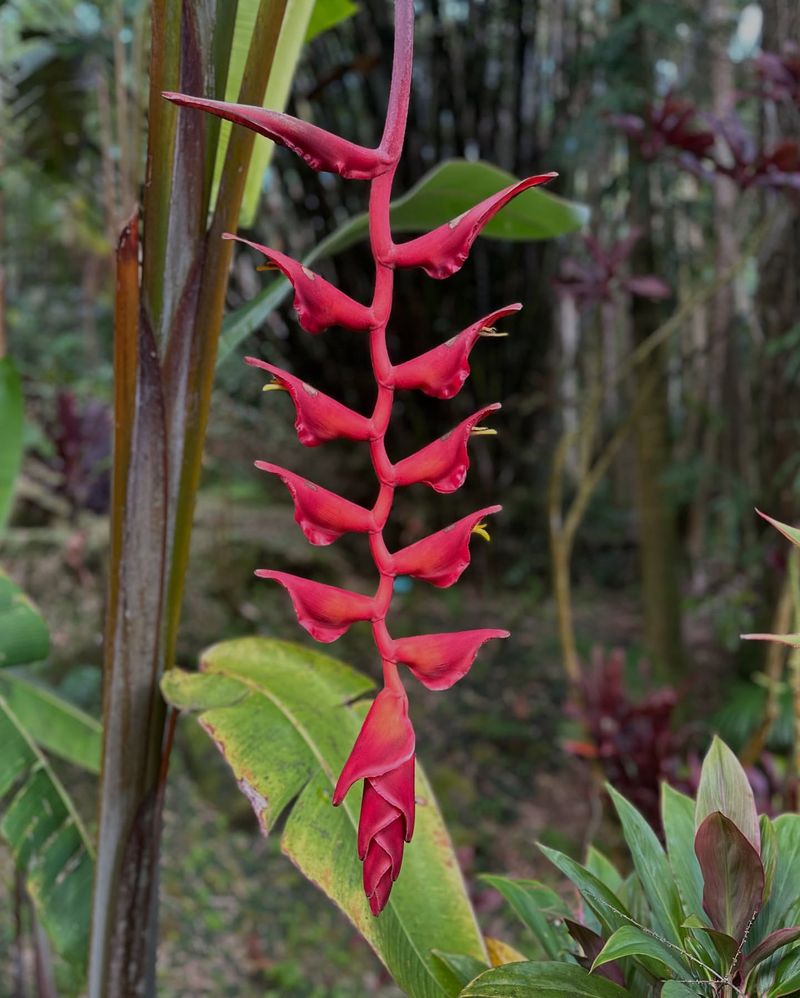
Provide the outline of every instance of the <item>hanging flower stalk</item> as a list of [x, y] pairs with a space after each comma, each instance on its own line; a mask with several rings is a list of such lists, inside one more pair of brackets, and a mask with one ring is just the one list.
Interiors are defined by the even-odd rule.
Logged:
[[386, 626], [396, 577], [403, 574], [445, 588], [456, 582], [470, 561], [469, 545], [473, 533], [488, 537], [484, 520], [502, 507], [484, 508], [401, 550], [390, 552], [383, 538], [397, 488], [423, 482], [439, 493], [452, 493], [463, 485], [469, 465], [468, 440], [496, 432], [482, 423], [500, 404], [486, 405], [442, 437], [396, 463], [389, 458], [384, 444], [396, 389], [416, 389], [445, 400], [457, 395], [469, 373], [469, 355], [480, 337], [498, 335], [492, 324], [522, 307], [516, 303], [497, 310], [425, 354], [400, 365], [393, 364], [387, 351], [386, 332], [392, 309], [394, 274], [397, 267], [418, 267], [437, 280], [459, 271], [480, 231], [498, 211], [521, 192], [550, 180], [555, 174], [534, 176], [501, 190], [447, 224], [405, 243], [394, 242], [390, 225], [391, 192], [405, 134], [412, 71], [413, 0], [396, 0], [394, 62], [385, 128], [378, 148], [365, 148], [287, 115], [258, 108], [168, 93], [163, 95], [178, 105], [199, 108], [252, 129], [296, 152], [311, 168], [369, 182], [369, 237], [375, 264], [374, 294], [370, 305], [362, 305], [301, 264], [276, 250], [249, 242], [291, 281], [299, 323], [312, 334], [337, 325], [368, 335], [372, 370], [378, 387], [372, 415], [361, 415], [279, 368], [249, 357], [247, 362], [271, 374], [270, 388], [287, 390], [295, 406], [298, 438], [309, 447], [340, 437], [368, 444], [378, 485], [377, 499], [370, 509], [355, 504], [279, 466], [258, 461], [259, 468], [282, 479], [293, 499], [296, 521], [312, 545], [328, 545], [347, 532], [367, 533], [379, 581], [374, 595], [364, 595], [279, 571], [259, 570], [256, 575], [276, 581], [288, 591], [300, 624], [319, 642], [333, 642], [356, 621], [370, 621], [383, 672], [383, 686], [370, 709], [333, 793], [333, 805], [339, 805], [355, 782], [364, 781], [358, 840], [365, 892], [375, 916], [383, 909], [400, 870], [405, 845], [413, 835], [415, 805], [414, 784], [415, 737], [399, 666], [404, 666], [430, 690], [445, 690], [466, 674], [484, 642], [508, 636], [508, 631], [493, 628], [395, 638]]

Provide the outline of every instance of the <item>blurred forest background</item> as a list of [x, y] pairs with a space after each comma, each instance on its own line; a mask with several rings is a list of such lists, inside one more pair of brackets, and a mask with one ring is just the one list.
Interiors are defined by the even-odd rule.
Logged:
[[[578, 849], [604, 819], [591, 768], [597, 765], [647, 810], [660, 777], [688, 785], [714, 729], [745, 754], [765, 810], [796, 802], [790, 681], [783, 652], [739, 641], [740, 632], [794, 630], [784, 542], [758, 519], [753, 507], [796, 523], [800, 448], [800, 7], [795, 0], [419, 0], [410, 132], [397, 183], [406, 190], [442, 158], [483, 159], [519, 176], [557, 169], [552, 191], [588, 206], [592, 214], [583, 234], [528, 244], [479, 240], [468, 265], [447, 284], [401, 273], [389, 342], [396, 360], [415, 356], [508, 301], [524, 302], [523, 313], [501, 323], [509, 338], [478, 345], [464, 391], [450, 404], [415, 397], [396, 406], [389, 453], [409, 454], [487, 401], [502, 400], [496, 440], [474, 442], [468, 486], [445, 500], [417, 486], [397, 496], [394, 539], [399, 545], [494, 501], [505, 506], [457, 592], [402, 586], [393, 611], [412, 634], [443, 625], [508, 626], [513, 638], [487, 654], [446, 698], [412, 689], [420, 746], [467, 872], [540, 873], [534, 839]], [[84, 708], [98, 711], [109, 484], [114, 243], [138, 195], [134, 182], [143, 155], [147, 4], [134, 0], [0, 0], [0, 338], [25, 375], [28, 445], [14, 516], [1, 545], [5, 566], [43, 609], [55, 638], [48, 678]], [[310, 549], [294, 526], [286, 490], [253, 470], [254, 459], [273, 460], [367, 505], [373, 501], [367, 451], [342, 445], [304, 452], [293, 436], [288, 399], [261, 395], [263, 380], [241, 362], [246, 352], [286, 368], [362, 412], [372, 405], [373, 384], [355, 337], [303, 335], [287, 305], [274, 312], [219, 368], [178, 661], [189, 666], [212, 640], [256, 632], [302, 640], [285, 594], [252, 578], [258, 566], [289, 570], [364, 591], [372, 585], [363, 538], [345, 538], [333, 548]], [[169, 995], [318, 995], [395, 994], [366, 947], [257, 831], [255, 822], [204, 740], [182, 725], [168, 803], [161, 982]], [[392, 6], [385, 0], [359, 0], [352, 17], [305, 48], [289, 105], [293, 113], [368, 145], [378, 138], [388, 86]], [[300, 258], [334, 227], [365, 207], [363, 187], [310, 171], [279, 149], [265, 178], [252, 238]], [[372, 279], [368, 249], [356, 245], [321, 267], [323, 273], [357, 298], [368, 295]], [[242, 250], [230, 275], [230, 308], [252, 299], [271, 278]], [[330, 651], [367, 672], [374, 668], [368, 632], [356, 627]], [[490, 923], [497, 904], [476, 881], [477, 903]], [[0, 954], [14, 928], [0, 917]]]

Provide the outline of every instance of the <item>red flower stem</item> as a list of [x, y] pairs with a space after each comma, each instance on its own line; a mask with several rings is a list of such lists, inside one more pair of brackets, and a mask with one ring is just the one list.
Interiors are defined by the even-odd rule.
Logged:
[[394, 395], [394, 370], [386, 347], [386, 329], [391, 314], [394, 283], [393, 244], [390, 221], [391, 191], [404, 140], [411, 84], [413, 48], [413, 0], [397, 0], [395, 7], [395, 43], [391, 84], [385, 126], [380, 148], [390, 161], [390, 168], [371, 182], [369, 204], [370, 243], [376, 267], [375, 287], [371, 309], [373, 317], [369, 340], [371, 363], [377, 387], [377, 397], [371, 420], [373, 433], [370, 443], [371, 462], [380, 487], [373, 511], [375, 529], [370, 535], [370, 551], [381, 578], [374, 599], [375, 611], [372, 622], [374, 640], [383, 663], [384, 684], [398, 692], [403, 689], [392, 654], [393, 643], [385, 624], [392, 598], [395, 574], [391, 557], [384, 540], [383, 531], [393, 505], [395, 486], [394, 467], [386, 452], [385, 437], [390, 422]]

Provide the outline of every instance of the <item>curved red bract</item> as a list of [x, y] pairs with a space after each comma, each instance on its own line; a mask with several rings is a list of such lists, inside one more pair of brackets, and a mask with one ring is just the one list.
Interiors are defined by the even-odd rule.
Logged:
[[368, 596], [281, 572], [259, 569], [258, 575], [278, 582], [289, 592], [300, 623], [320, 642], [334, 642], [352, 623], [369, 620], [383, 669], [383, 686], [371, 706], [333, 792], [333, 805], [341, 804], [353, 783], [364, 781], [357, 845], [369, 907], [376, 916], [386, 906], [414, 828], [415, 737], [399, 666], [403, 665], [430, 690], [446, 689], [465, 675], [485, 641], [509, 636], [506, 630], [488, 629], [393, 638], [386, 627], [396, 575], [406, 574], [442, 587], [454, 584], [470, 562], [469, 543], [475, 528], [484, 533], [483, 518], [500, 510], [499, 505], [482, 509], [392, 554], [382, 538], [397, 488], [423, 482], [439, 492], [453, 492], [463, 484], [469, 467], [467, 445], [472, 434], [495, 432], [479, 424], [500, 406], [497, 402], [483, 407], [448, 433], [395, 464], [384, 447], [396, 389], [414, 389], [444, 400], [455, 396], [469, 375], [469, 354], [480, 336], [498, 335], [492, 324], [522, 307], [514, 304], [501, 308], [421, 356], [394, 366], [386, 344], [397, 267], [421, 267], [430, 277], [445, 279], [461, 267], [481, 229], [514, 197], [553, 178], [554, 173], [530, 177], [493, 194], [451, 222], [405, 243], [394, 243], [389, 219], [392, 187], [404, 140], [412, 72], [413, 0], [396, 0], [394, 61], [386, 121], [379, 147], [371, 150], [277, 112], [174, 94], [164, 95], [176, 104], [208, 111], [267, 136], [298, 153], [310, 167], [370, 182], [369, 237], [376, 270], [372, 303], [362, 305], [295, 260], [275, 250], [242, 239], [267, 257], [293, 284], [295, 305], [302, 327], [314, 334], [334, 325], [367, 332], [377, 396], [372, 415], [364, 417], [273, 365], [249, 357], [248, 362], [265, 370], [290, 393], [297, 412], [296, 428], [301, 442], [312, 447], [338, 437], [368, 444], [379, 491], [372, 509], [363, 508], [280, 466], [258, 461], [258, 467], [280, 478], [292, 494], [297, 522], [311, 544], [328, 545], [346, 532], [367, 532], [379, 582], [374, 595]]

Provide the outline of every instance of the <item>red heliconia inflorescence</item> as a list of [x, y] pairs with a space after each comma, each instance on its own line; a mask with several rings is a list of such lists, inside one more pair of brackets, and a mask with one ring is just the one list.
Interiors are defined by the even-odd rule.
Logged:
[[517, 303], [501, 308], [421, 356], [396, 366], [389, 357], [385, 338], [392, 307], [394, 273], [397, 267], [420, 267], [433, 278], [444, 279], [462, 267], [479, 232], [513, 197], [554, 177], [554, 173], [531, 177], [496, 193], [450, 222], [405, 243], [395, 243], [390, 229], [390, 199], [405, 132], [412, 72], [413, 0], [396, 0], [394, 61], [385, 129], [377, 149], [360, 146], [282, 113], [171, 93], [163, 95], [178, 105], [202, 109], [252, 129], [299, 154], [311, 168], [370, 183], [369, 234], [375, 265], [375, 285], [371, 305], [360, 304], [300, 263], [275, 250], [249, 242], [292, 282], [299, 321], [312, 334], [334, 325], [366, 332], [378, 394], [371, 416], [359, 414], [278, 367], [250, 358], [247, 362], [270, 373], [268, 388], [287, 390], [295, 407], [297, 437], [308, 447], [339, 437], [368, 443], [379, 490], [372, 509], [361, 507], [282, 467], [259, 461], [257, 467], [281, 479], [293, 498], [296, 520], [311, 544], [329, 545], [345, 532], [366, 532], [379, 580], [375, 593], [368, 596], [282, 572], [262, 570], [257, 575], [278, 582], [289, 594], [301, 625], [318, 641], [333, 642], [355, 621], [370, 621], [383, 668], [383, 687], [372, 704], [335, 788], [332, 803], [339, 806], [354, 783], [364, 781], [357, 845], [365, 892], [375, 916], [384, 908], [401, 867], [404, 845], [413, 835], [415, 806], [414, 777], [415, 740], [400, 666], [431, 690], [447, 689], [467, 673], [485, 641], [509, 636], [506, 630], [482, 629], [394, 638], [386, 623], [396, 577], [404, 574], [443, 588], [455, 583], [469, 563], [472, 534], [487, 536], [485, 518], [500, 511], [501, 506], [486, 507], [392, 554], [383, 537], [397, 487], [423, 483], [444, 494], [462, 486], [469, 466], [468, 443], [473, 436], [496, 432], [482, 423], [500, 404], [486, 405], [442, 437], [396, 463], [388, 458], [385, 441], [396, 389], [415, 389], [444, 400], [457, 394], [469, 374], [469, 355], [480, 337], [499, 335], [493, 323], [521, 308]]

